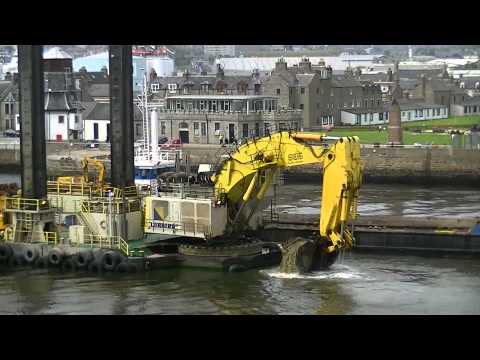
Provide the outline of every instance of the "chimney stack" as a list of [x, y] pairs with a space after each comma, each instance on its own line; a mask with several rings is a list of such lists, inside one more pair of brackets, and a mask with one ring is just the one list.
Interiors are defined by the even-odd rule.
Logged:
[[287, 64], [284, 58], [279, 58], [276, 63], [275, 66], [275, 71], [279, 72], [286, 71], [287, 71]]
[[401, 113], [399, 105], [396, 99], [394, 99], [389, 110], [388, 138], [388, 144], [399, 145], [403, 143], [402, 138], [401, 117]]

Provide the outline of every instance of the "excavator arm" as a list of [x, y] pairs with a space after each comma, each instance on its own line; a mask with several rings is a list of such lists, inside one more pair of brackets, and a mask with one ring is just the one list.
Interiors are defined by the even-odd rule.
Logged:
[[347, 221], [356, 219], [357, 214], [358, 192], [361, 182], [362, 166], [360, 160], [360, 145], [358, 137], [342, 137], [338, 138], [328, 137], [322, 134], [283, 131], [264, 137], [252, 140], [241, 146], [222, 163], [218, 171], [212, 177], [217, 194], [224, 194], [229, 202], [229, 206], [235, 209], [235, 215], [231, 225], [234, 230], [242, 218], [242, 211], [249, 202], [262, 199], [272, 182], [275, 172], [280, 168], [321, 164], [323, 168], [323, 183], [320, 218], [320, 235], [328, 240], [328, 245], [325, 249], [326, 253], [342, 249], [347, 249], [353, 246], [353, 237], [347, 226]]

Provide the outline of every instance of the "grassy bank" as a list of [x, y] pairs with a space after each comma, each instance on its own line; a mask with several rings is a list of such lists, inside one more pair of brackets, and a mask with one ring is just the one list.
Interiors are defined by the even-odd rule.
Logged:
[[452, 117], [445, 119], [440, 119], [419, 121], [404, 123], [402, 124], [402, 128], [409, 129], [415, 128], [430, 129], [435, 127], [442, 128], [470, 129], [473, 125], [480, 125], [480, 116], [463, 116], [461, 117]]
[[[358, 136], [362, 144], [373, 144], [375, 143], [386, 144], [388, 135], [387, 131], [369, 130], [364, 130], [360, 129], [356, 130], [346, 129], [335, 129], [327, 133], [328, 135], [335, 136]], [[403, 131], [403, 141], [405, 145], [412, 145], [416, 143], [424, 144], [443, 145], [451, 145], [451, 136], [447, 134], [424, 133], [422, 134], [415, 133], [408, 131]]]

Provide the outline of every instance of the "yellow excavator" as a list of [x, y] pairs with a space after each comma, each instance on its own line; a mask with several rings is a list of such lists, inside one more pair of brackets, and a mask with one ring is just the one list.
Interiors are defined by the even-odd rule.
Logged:
[[292, 271], [297, 270], [303, 272], [328, 267], [334, 262], [339, 252], [351, 248], [354, 243], [354, 238], [347, 224], [349, 220], [354, 221], [357, 216], [358, 194], [361, 183], [363, 166], [360, 159], [360, 145], [358, 137], [329, 137], [323, 134], [314, 133], [281, 131], [258, 139], [252, 139], [242, 145], [221, 164], [215, 174], [211, 177], [217, 194], [226, 196], [229, 210], [229, 233], [242, 232], [247, 227], [259, 201], [264, 197], [278, 169], [306, 165], [323, 164], [323, 183], [320, 218], [320, 238], [314, 241], [298, 238], [282, 246], [282, 268], [290, 267]]
[[100, 188], [104, 185], [105, 173], [105, 166], [102, 161], [91, 158], [87, 156], [81, 160], [81, 167], [83, 172], [83, 176], [74, 176], [58, 177], [57, 180], [59, 183], [78, 184], [85, 184], [90, 182], [88, 167], [90, 164], [96, 167], [98, 171], [98, 175], [96, 183]]

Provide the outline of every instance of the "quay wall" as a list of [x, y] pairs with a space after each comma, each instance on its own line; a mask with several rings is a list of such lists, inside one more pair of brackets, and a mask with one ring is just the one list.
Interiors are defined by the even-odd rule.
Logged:
[[[391, 183], [435, 185], [451, 185], [480, 186], [480, 150], [456, 149], [450, 147], [428, 148], [398, 147], [366, 147], [361, 148], [361, 155], [364, 165], [364, 183]], [[106, 145], [98, 149], [85, 149], [85, 145], [76, 145], [72, 147], [67, 144], [54, 144], [47, 144], [48, 164], [48, 172], [50, 176], [57, 175], [59, 171], [55, 164], [59, 161], [52, 161], [54, 157], [70, 155], [74, 158], [80, 158], [87, 153], [91, 156], [103, 154], [109, 149]], [[190, 166], [195, 166], [201, 163], [211, 163], [216, 164], [227, 151], [226, 147], [209, 144], [186, 144], [183, 149], [183, 153], [188, 157]], [[321, 165], [290, 168], [283, 171], [286, 182], [310, 182], [317, 183], [321, 177]], [[20, 156], [19, 149], [6, 149], [0, 148], [0, 172], [12, 167], [20, 168]]]

